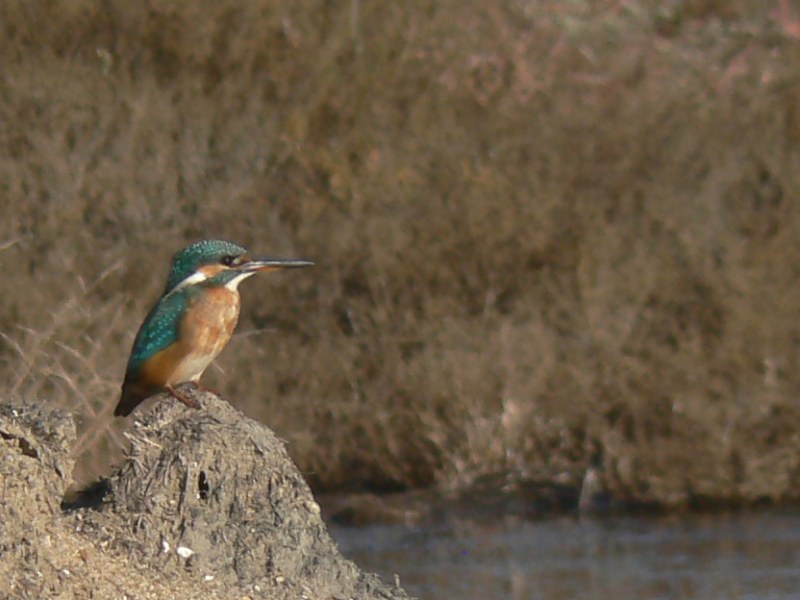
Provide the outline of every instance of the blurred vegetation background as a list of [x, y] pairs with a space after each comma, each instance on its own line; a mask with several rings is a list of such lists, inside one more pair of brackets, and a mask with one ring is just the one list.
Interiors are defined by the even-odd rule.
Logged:
[[455, 1], [376, 2], [151, 0], [147, 2], [10, 0], [0, 4], [0, 267], [6, 277], [0, 298], [0, 395], [61, 404], [81, 415], [82, 478], [101, 470], [123, 443], [119, 422], [106, 429], [135, 330], [163, 287], [171, 254], [190, 241], [221, 236], [263, 253], [314, 259], [316, 269], [247, 281], [239, 332], [204, 380], [249, 415], [277, 430], [317, 490], [395, 491], [429, 486], [460, 487], [491, 473], [517, 480], [579, 483], [589, 465], [601, 468], [617, 496], [669, 506], [792, 500], [800, 498], [800, 374], [797, 357], [800, 340], [800, 152], [800, 10], [784, 1]]

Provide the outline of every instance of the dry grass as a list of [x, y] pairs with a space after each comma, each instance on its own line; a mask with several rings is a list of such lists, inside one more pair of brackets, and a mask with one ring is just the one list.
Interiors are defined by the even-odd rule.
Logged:
[[[589, 462], [603, 464], [619, 494], [678, 505], [713, 498], [740, 501], [797, 497], [800, 469], [798, 343], [800, 224], [798, 145], [800, 138], [800, 50], [787, 4], [739, 2], [460, 2], [400, 4], [287, 2], [152, 2], [141, 5], [70, 0], [58, 3], [7, 1], [2, 7], [0, 106], [0, 266], [9, 278], [0, 302], [2, 394], [69, 404], [86, 418], [84, 445], [114, 448], [114, 438], [95, 436], [115, 397], [133, 332], [163, 285], [170, 253], [191, 239], [220, 236], [265, 252], [313, 258], [320, 267], [246, 284], [241, 330], [206, 381], [289, 440], [292, 452], [319, 489], [397, 489], [434, 484], [461, 485], [488, 471], [578, 481]], [[103, 450], [84, 462], [95, 469]]]

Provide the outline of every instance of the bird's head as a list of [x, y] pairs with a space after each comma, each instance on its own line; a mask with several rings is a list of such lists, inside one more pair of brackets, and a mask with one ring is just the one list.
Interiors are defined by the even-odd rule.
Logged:
[[210, 280], [235, 290], [241, 281], [258, 272], [309, 266], [314, 264], [306, 260], [271, 258], [267, 257], [255, 259], [249, 257], [245, 248], [231, 242], [220, 240], [204, 240], [191, 244], [174, 255], [165, 294], [177, 288]]

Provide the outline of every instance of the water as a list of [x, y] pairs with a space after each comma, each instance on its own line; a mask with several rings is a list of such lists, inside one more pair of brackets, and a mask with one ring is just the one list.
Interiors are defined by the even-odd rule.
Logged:
[[345, 555], [366, 569], [380, 574], [390, 581], [399, 573], [400, 583], [410, 594], [429, 600], [450, 599], [636, 599], [800, 599], [800, 514], [759, 513], [715, 516], [665, 517], [618, 517], [602, 519], [556, 518], [536, 522], [500, 521], [492, 525], [468, 524], [438, 528], [410, 529], [402, 526], [332, 527], [331, 532]]

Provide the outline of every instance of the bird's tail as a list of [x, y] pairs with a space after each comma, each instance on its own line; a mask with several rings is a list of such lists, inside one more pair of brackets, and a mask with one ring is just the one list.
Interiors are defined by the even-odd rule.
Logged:
[[122, 391], [120, 399], [114, 411], [114, 416], [127, 416], [150, 394], [148, 394], [134, 385], [128, 384], [127, 382], [122, 385]]

